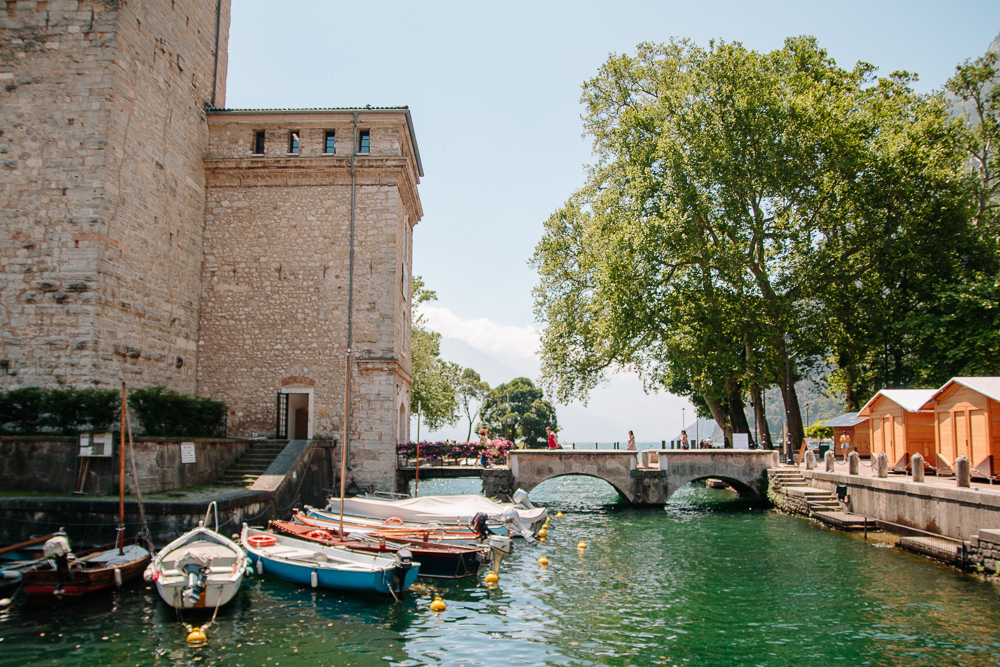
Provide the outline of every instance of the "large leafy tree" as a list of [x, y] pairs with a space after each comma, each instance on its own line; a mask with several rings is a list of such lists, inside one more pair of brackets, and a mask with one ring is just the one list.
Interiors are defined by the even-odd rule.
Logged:
[[480, 421], [494, 433], [502, 434], [512, 440], [519, 438], [529, 449], [544, 445], [546, 436], [545, 428], [558, 429], [555, 410], [552, 404], [544, 399], [543, 391], [534, 385], [530, 379], [522, 377], [500, 385], [493, 389], [483, 403], [480, 412]]
[[456, 422], [458, 418], [458, 404], [455, 386], [459, 375], [454, 364], [449, 364], [440, 357], [440, 334], [426, 328], [424, 317], [419, 311], [419, 305], [436, 299], [436, 293], [428, 289], [419, 275], [412, 278], [411, 367], [413, 378], [410, 406], [411, 414], [417, 414], [419, 409], [421, 417], [429, 428], [436, 429]]
[[829, 325], [829, 303], [845, 306], [833, 315], [851, 324], [859, 318], [852, 288], [875, 300], [890, 284], [891, 265], [873, 282], [867, 277], [885, 253], [908, 250], [895, 242], [931, 218], [944, 229], [961, 229], [964, 222], [953, 168], [957, 159], [955, 132], [940, 100], [914, 96], [905, 72], [876, 80], [871, 66], [860, 63], [851, 70], [840, 69], [811, 38], [792, 38], [779, 50], [764, 55], [724, 42], [702, 49], [686, 41], [640, 46], [635, 56], [613, 56], [584, 87], [585, 121], [598, 159], [584, 187], [550, 218], [534, 257], [541, 279], [536, 291], [536, 314], [545, 326], [542, 337], [543, 379], [561, 399], [584, 398], [609, 369], [635, 369], [649, 385], [689, 396], [727, 430], [748, 430], [742, 420], [746, 393], [759, 406], [759, 376], [781, 388], [792, 443], [800, 441], [804, 432], [793, 382], [843, 342], [834, 335], [846, 327]]

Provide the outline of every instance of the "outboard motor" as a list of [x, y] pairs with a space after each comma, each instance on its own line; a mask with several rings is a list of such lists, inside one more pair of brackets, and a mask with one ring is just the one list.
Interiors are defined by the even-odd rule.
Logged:
[[514, 503], [526, 509], [535, 509], [528, 497], [528, 493], [522, 489], [518, 489], [513, 493], [512, 499]]
[[395, 563], [392, 574], [392, 584], [394, 589], [399, 593], [403, 592], [407, 573], [412, 567], [412, 553], [407, 549], [398, 549], [395, 554]]
[[480, 540], [484, 540], [488, 536], [494, 534], [492, 530], [488, 526], [488, 514], [480, 512], [475, 515], [470, 523], [470, 528], [476, 532]]
[[68, 538], [64, 535], [55, 535], [44, 543], [43, 548], [43, 557], [47, 559], [52, 559], [55, 561], [58, 577], [60, 583], [65, 580], [70, 578], [70, 572], [68, 562], [69, 558], [72, 554]]
[[188, 583], [182, 588], [182, 595], [187, 603], [193, 606], [198, 603], [206, 587], [206, 580], [209, 569], [210, 559], [203, 554], [192, 551], [185, 554], [177, 563], [177, 569], [187, 575]]

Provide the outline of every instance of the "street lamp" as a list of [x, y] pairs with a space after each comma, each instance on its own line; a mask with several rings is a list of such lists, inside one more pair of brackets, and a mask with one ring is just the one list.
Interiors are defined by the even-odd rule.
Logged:
[[790, 335], [786, 333], [783, 338], [785, 344], [786, 372], [786, 391], [785, 398], [786, 426], [785, 430], [786, 434], [786, 462], [790, 464], [794, 463], [790, 425], [790, 417], [791, 413], [790, 409], [791, 387], [790, 361], [789, 346], [791, 342]]
[[682, 431], [681, 436], [682, 446], [683, 444], [684, 439], [685, 421], [685, 409], [687, 408], [682, 407]]

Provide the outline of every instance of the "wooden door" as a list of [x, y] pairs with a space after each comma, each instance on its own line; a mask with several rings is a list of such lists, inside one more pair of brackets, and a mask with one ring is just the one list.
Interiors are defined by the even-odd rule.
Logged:
[[309, 412], [308, 407], [300, 407], [295, 410], [294, 440], [303, 440], [308, 439]]
[[989, 445], [987, 438], [987, 416], [985, 410], [970, 410], [969, 414], [971, 461], [973, 466], [975, 466], [984, 460], [990, 454]]
[[955, 448], [955, 459], [961, 454], [971, 459], [971, 454], [969, 450], [969, 440], [968, 417], [967, 412], [963, 410], [957, 410], [953, 412], [953, 428]]

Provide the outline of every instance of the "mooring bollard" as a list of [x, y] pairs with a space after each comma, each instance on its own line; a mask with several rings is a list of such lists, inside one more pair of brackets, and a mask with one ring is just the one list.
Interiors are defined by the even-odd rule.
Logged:
[[853, 451], [848, 455], [848, 466], [850, 475], [859, 475], [859, 462], [860, 460], [857, 452]]
[[887, 478], [888, 474], [888, 458], [884, 452], [880, 452], [877, 457], [876, 462], [877, 476], [880, 478]]
[[969, 459], [963, 455], [956, 458], [955, 462], [956, 482], [958, 487], [967, 488], [971, 486], [971, 463]]
[[835, 469], [835, 464], [836, 456], [832, 450], [825, 451], [825, 468], [826, 472], [833, 472]]
[[924, 482], [924, 460], [922, 455], [916, 452], [910, 459], [912, 476], [914, 482]]
[[815, 456], [811, 450], [806, 451], [805, 458], [806, 470], [813, 470], [816, 466]]

